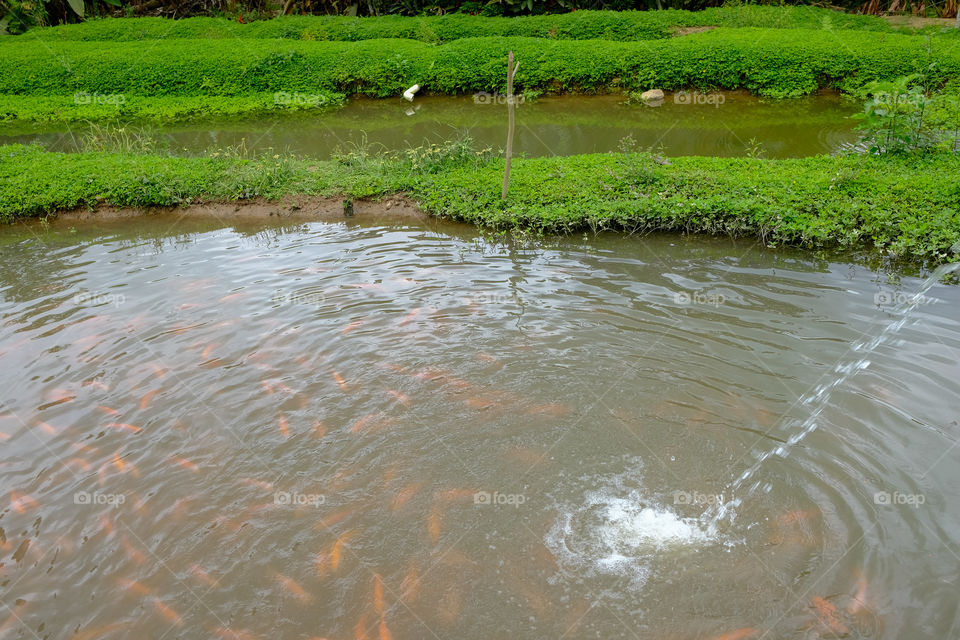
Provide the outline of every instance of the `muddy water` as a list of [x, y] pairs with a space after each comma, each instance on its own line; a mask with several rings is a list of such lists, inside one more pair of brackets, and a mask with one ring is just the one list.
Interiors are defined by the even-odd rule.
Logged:
[[[641, 147], [663, 148], [668, 155], [743, 156], [751, 152], [770, 157], [798, 157], [837, 152], [843, 145], [859, 139], [848, 116], [858, 110], [857, 103], [829, 94], [786, 101], [763, 101], [742, 92], [669, 96], [659, 108], [623, 104], [624, 96], [572, 96], [544, 97], [518, 106], [515, 152], [535, 157], [616, 151], [628, 135]], [[464, 97], [419, 97], [412, 105], [402, 100], [355, 100], [339, 111], [307, 116], [272, 117], [258, 120], [225, 120], [174, 124], [149, 130], [159, 145], [178, 153], [194, 154], [242, 146], [253, 152], [284, 151], [326, 159], [339, 147], [348, 151], [365, 144], [374, 149], [396, 150], [471, 135], [480, 147], [502, 148], [505, 143], [506, 108], [503, 99], [494, 96]], [[19, 142], [41, 142], [53, 150], [75, 151], [82, 142], [87, 128], [83, 125], [56, 131], [22, 131], [8, 125], [0, 128], [0, 144]]]
[[713, 534], [697, 520], [738, 475], [807, 416], [798, 400], [832, 374], [856, 341], [896, 320], [895, 303], [915, 290], [920, 279], [903, 276], [896, 284], [854, 264], [727, 240], [606, 236], [526, 244], [494, 242], [465, 227], [442, 224], [221, 224], [157, 217], [112, 222], [5, 228], [0, 249], [2, 511], [3, 638], [711, 638], [738, 630], [737, 638], [955, 638], [960, 536], [957, 357], [960, 353], [960, 289], [936, 285], [893, 342], [877, 347], [867, 368], [833, 391], [820, 425], [785, 458], [773, 457], [755, 473], [766, 489], [745, 496], [731, 525]]

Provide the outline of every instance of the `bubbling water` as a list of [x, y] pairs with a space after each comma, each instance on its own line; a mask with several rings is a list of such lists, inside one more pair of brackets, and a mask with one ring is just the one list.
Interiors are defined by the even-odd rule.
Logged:
[[717, 542], [719, 538], [705, 529], [698, 519], [682, 517], [649, 496], [637, 484], [642, 479], [640, 463], [635, 460], [628, 470], [618, 475], [584, 477], [580, 481], [585, 487], [597, 487], [585, 491], [583, 500], [577, 504], [558, 504], [559, 516], [545, 538], [545, 544], [554, 556], [561, 571], [577, 578], [621, 577], [632, 592], [641, 589], [649, 576], [651, 559], [657, 553], [676, 552]]

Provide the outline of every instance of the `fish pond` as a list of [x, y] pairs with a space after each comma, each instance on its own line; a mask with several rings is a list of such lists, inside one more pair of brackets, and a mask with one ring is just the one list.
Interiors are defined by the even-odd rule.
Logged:
[[[833, 153], [859, 140], [850, 115], [861, 110], [857, 102], [829, 93], [784, 101], [763, 100], [742, 92], [669, 94], [660, 107], [625, 104], [625, 95], [547, 96], [518, 104], [514, 152], [534, 157], [619, 151], [626, 141], [638, 148], [653, 148], [669, 155], [799, 157]], [[420, 96], [415, 101], [356, 99], [340, 110], [309, 114], [272, 115], [255, 119], [200, 119], [163, 125], [125, 124], [127, 138], [178, 154], [194, 155], [229, 150], [257, 153], [292, 153], [324, 159], [359, 149], [395, 151], [470, 135], [479, 148], [500, 149], [506, 142], [506, 109], [504, 96], [481, 94], [460, 97]], [[103, 125], [76, 124], [71, 127], [0, 123], [0, 144], [39, 143], [54, 151], [76, 151], [92, 145], [98, 148], [104, 144]]]
[[918, 274], [875, 271], [855, 256], [825, 256], [728, 239], [658, 235], [526, 239], [485, 235], [471, 227], [420, 219], [336, 222], [195, 219], [160, 213], [142, 218], [9, 226], [0, 233], [2, 515], [2, 637], [7, 638], [795, 638], [948, 639], [960, 629], [956, 604], [960, 557], [958, 366], [960, 343], [960, 288]]

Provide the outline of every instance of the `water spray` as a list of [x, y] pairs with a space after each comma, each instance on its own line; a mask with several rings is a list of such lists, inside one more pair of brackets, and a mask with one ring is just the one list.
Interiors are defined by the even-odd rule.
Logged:
[[[960, 261], [939, 266], [922, 284], [918, 292], [900, 304], [900, 318], [889, 324], [872, 338], [863, 338], [851, 344], [851, 350], [860, 355], [856, 360], [839, 363], [834, 369], [832, 382], [820, 384], [801, 398], [799, 404], [809, 408], [810, 414], [799, 426], [796, 432], [783, 443], [761, 454], [753, 464], [749, 467], [723, 491], [723, 495], [735, 495], [748, 483], [767, 460], [774, 456], [786, 458], [793, 448], [819, 427], [818, 419], [827, 406], [835, 389], [869, 366], [871, 353], [897, 333], [905, 324], [909, 317], [925, 298], [926, 292], [945, 276], [960, 270]], [[702, 515], [700, 519], [709, 532], [716, 533], [721, 523], [726, 519], [732, 522], [736, 509], [742, 502], [742, 497], [736, 497], [724, 503], [720, 502], [711, 505]], [[760, 487], [760, 480], [754, 480], [744, 494], [749, 496]], [[955, 256], [960, 253], [960, 240], [949, 249]]]

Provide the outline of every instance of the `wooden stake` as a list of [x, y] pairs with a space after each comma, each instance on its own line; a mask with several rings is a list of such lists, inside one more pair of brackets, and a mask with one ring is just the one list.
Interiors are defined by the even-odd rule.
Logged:
[[513, 93], [513, 89], [514, 77], [519, 67], [519, 62], [514, 66], [514, 55], [511, 50], [508, 55], [507, 86], [508, 126], [508, 132], [505, 153], [505, 168], [503, 185], [502, 190], [502, 199], [506, 201], [509, 186], [509, 182], [512, 154], [512, 149], [515, 125], [515, 101]]

